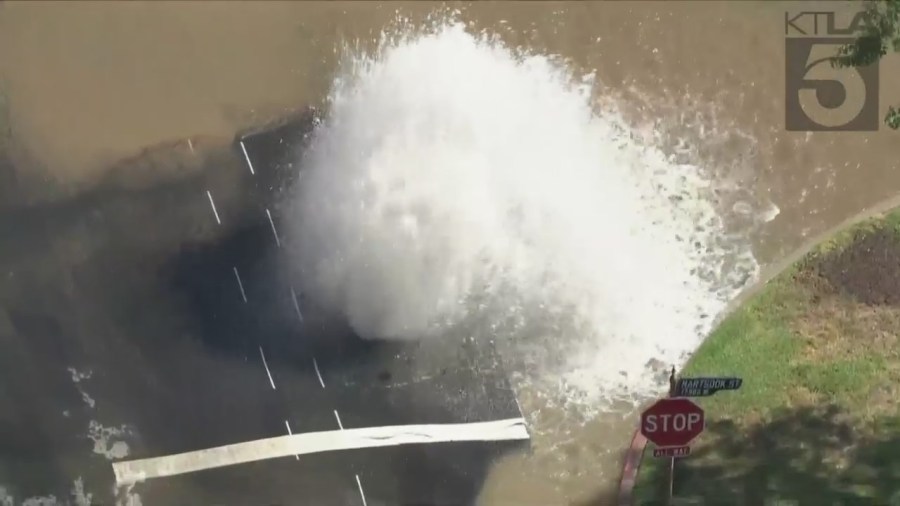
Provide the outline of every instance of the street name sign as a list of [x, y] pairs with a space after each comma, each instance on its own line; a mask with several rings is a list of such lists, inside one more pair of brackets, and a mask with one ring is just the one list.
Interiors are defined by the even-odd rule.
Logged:
[[695, 378], [681, 378], [677, 381], [673, 397], [705, 397], [713, 395], [720, 391], [738, 390], [742, 384], [742, 378], [734, 377], [697, 377]]

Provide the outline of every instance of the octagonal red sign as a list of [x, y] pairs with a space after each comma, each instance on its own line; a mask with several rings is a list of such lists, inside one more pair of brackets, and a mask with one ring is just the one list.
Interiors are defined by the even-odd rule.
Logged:
[[640, 422], [641, 426], [641, 433], [650, 441], [659, 447], [677, 447], [687, 445], [703, 431], [705, 426], [705, 418], [703, 409], [689, 399], [683, 398], [666, 398], [658, 401], [642, 413]]

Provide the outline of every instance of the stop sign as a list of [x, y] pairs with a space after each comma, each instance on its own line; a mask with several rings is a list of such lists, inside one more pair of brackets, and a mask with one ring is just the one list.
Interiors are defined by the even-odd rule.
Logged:
[[641, 414], [641, 433], [650, 441], [659, 447], [676, 447], [685, 446], [703, 431], [705, 423], [704, 412], [700, 407], [690, 400], [685, 398], [666, 398], [658, 401]]

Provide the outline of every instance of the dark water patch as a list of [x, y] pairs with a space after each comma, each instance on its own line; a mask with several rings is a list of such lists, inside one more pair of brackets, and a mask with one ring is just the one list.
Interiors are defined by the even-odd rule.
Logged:
[[[88, 431], [92, 423], [121, 429], [131, 458], [150, 457], [287, 434], [285, 421], [297, 432], [337, 429], [334, 410], [339, 410], [347, 426], [477, 421], [518, 416], [515, 400], [489, 342], [428, 344], [364, 341], [339, 321], [319, 315], [298, 293], [304, 317], [300, 323], [293, 304], [290, 279], [282, 274], [280, 252], [263, 209], [273, 206], [298, 169], [283, 162], [296, 157], [296, 145], [261, 157], [252, 176], [233, 145], [171, 142], [116, 164], [101, 183], [73, 197], [6, 207], [0, 215], [0, 308], [0, 359], [4, 362], [0, 448], [0, 480], [18, 494], [67, 496], [74, 479], [80, 476], [98, 504], [109, 504], [112, 477], [109, 459], [96, 453]], [[461, 443], [307, 456], [300, 461], [290, 458], [154, 481], [139, 487], [148, 504], [285, 504], [295, 504], [298, 497], [316, 498], [318, 504], [346, 504], [358, 495], [355, 473], [370, 486], [369, 504], [472, 504], [492, 459], [520, 444]], [[241, 137], [257, 156], [284, 144], [264, 137]], [[299, 126], [280, 126], [278, 136], [303, 141]], [[205, 192], [214, 196], [221, 223], [217, 222]], [[69, 368], [89, 374], [76, 383]], [[238, 268], [243, 295], [233, 272]]]

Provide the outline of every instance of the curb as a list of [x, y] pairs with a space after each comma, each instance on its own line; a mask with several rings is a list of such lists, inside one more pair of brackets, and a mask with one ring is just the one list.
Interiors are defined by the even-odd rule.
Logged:
[[645, 448], [648, 440], [641, 434], [640, 429], [636, 429], [629, 448], [625, 456], [617, 501], [617, 506], [632, 506], [633, 502], [633, 491]]

